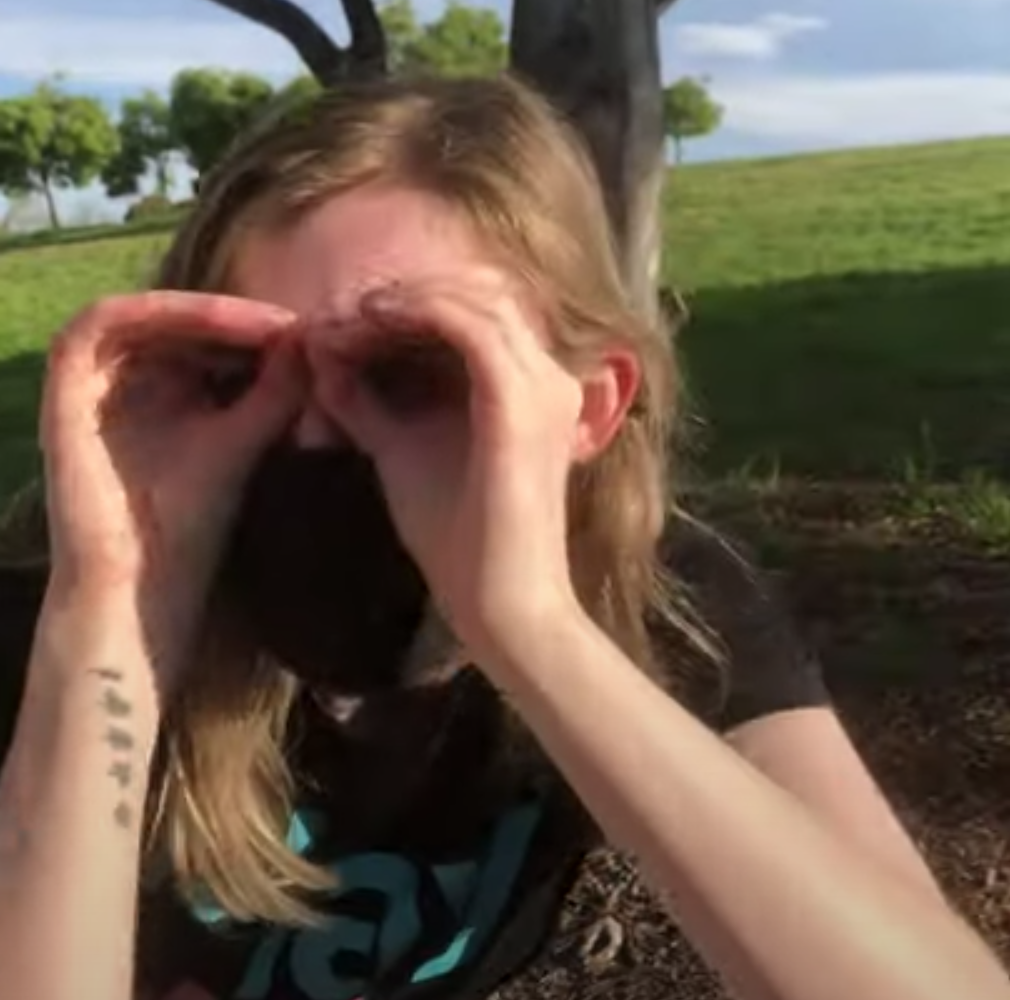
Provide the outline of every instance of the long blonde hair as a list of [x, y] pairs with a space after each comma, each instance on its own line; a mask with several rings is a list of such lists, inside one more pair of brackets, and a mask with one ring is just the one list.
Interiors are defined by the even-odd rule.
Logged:
[[[644, 376], [637, 398], [615, 441], [596, 461], [574, 474], [570, 495], [570, 548], [575, 582], [588, 611], [644, 670], [653, 668], [647, 621], [655, 617], [698, 639], [698, 632], [657, 556], [657, 543], [668, 513], [668, 444], [676, 425], [679, 397], [671, 337], [629, 298], [595, 172], [574, 131], [530, 90], [508, 77], [494, 80], [385, 82], [339, 88], [278, 114], [252, 131], [202, 183], [198, 202], [165, 257], [155, 285], [165, 288], [224, 291], [236, 250], [247, 236], [291, 223], [326, 200], [369, 184], [406, 185], [435, 195], [464, 212], [483, 238], [501, 252], [551, 313], [560, 355], [571, 366], [590, 362], [606, 347], [619, 343], [636, 352]], [[298, 691], [296, 682], [245, 645], [240, 623], [212, 607], [201, 657], [208, 667], [191, 671], [184, 695], [165, 718], [150, 800], [148, 846], [166, 852], [182, 889], [194, 898], [210, 898], [235, 918], [302, 924], [313, 919], [311, 894], [332, 884], [329, 874], [293, 853], [285, 841], [295, 787], [285, 759], [285, 739]]]

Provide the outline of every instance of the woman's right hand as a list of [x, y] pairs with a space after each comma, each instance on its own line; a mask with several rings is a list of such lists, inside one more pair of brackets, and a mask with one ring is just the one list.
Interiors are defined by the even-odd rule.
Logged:
[[[51, 352], [43, 398], [40, 434], [44, 454], [52, 564], [50, 592], [101, 602], [111, 593], [126, 596], [162, 624], [144, 620], [147, 643], [156, 644], [160, 687], [171, 683], [197, 624], [245, 480], [263, 449], [284, 431], [302, 401], [302, 368], [294, 313], [246, 299], [188, 292], [150, 292], [102, 300], [81, 313], [56, 339]], [[247, 358], [249, 375], [226, 402], [210, 390], [221, 363], [234, 364], [237, 357]]]

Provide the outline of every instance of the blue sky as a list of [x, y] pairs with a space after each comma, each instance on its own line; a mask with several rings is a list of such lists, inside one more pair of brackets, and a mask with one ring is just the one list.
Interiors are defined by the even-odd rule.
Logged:
[[[696, 160], [1010, 133], [1010, 0], [740, 0], [679, 0], [661, 24], [664, 76], [669, 80], [686, 73], [706, 75], [726, 110], [726, 123], [717, 135], [691, 144], [688, 155]], [[184, 66], [211, 65], [252, 70], [280, 81], [299, 71], [299, 63], [285, 43], [264, 29], [243, 22], [204, 0], [0, 0], [0, 98], [25, 90], [46, 75], [63, 71], [71, 88], [102, 97], [114, 106], [122, 96], [146, 87], [163, 89], [176, 71]], [[340, 36], [344, 33], [339, 0], [303, 0], [303, 5]], [[437, 16], [444, 0], [414, 0], [423, 17]], [[483, 0], [478, 5], [495, 8], [507, 17], [510, 0]]]

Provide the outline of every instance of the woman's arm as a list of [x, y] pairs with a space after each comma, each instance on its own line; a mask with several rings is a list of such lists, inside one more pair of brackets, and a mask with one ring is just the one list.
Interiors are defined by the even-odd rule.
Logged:
[[[301, 406], [303, 379], [290, 332], [296, 317], [284, 310], [248, 300], [181, 292], [154, 292], [105, 300], [85, 310], [53, 341], [40, 413], [51, 574], [36, 632], [21, 713], [0, 781], [0, 990], [24, 1000], [126, 1000], [131, 996], [141, 825], [161, 703], [176, 691], [200, 624], [223, 543], [247, 475], [268, 443], [281, 435]], [[209, 395], [199, 347], [207, 341], [258, 351], [264, 358], [257, 377], [240, 398], [223, 407]], [[172, 363], [192, 350], [193, 364]], [[151, 343], [173, 350], [135, 351]]]
[[134, 939], [141, 825], [150, 762], [157, 731], [157, 703], [134, 603], [127, 594], [92, 596], [49, 591], [39, 622], [21, 714], [0, 780], [0, 827], [3, 831], [0, 858], [0, 970], [5, 994], [37, 1000], [76, 1000], [83, 997], [124, 1000], [132, 995]]
[[[773, 579], [756, 567], [752, 551], [692, 518], [677, 514], [667, 524], [660, 550], [670, 573], [686, 585], [703, 620], [714, 628], [725, 647], [728, 697], [713, 721], [732, 747], [772, 781], [789, 791], [818, 817], [870, 853], [894, 875], [924, 892], [932, 903], [942, 896], [932, 875], [859, 756], [834, 709], [821, 664], [794, 629], [787, 603]], [[674, 643], [661, 634], [656, 639], [674, 677], [682, 660]]]
[[[914, 892], [764, 776], [636, 669], [579, 608], [573, 590], [567, 503], [572, 462], [590, 460], [611, 442], [635, 394], [634, 361], [617, 349], [580, 382], [546, 353], [506, 278], [482, 271], [370, 290], [360, 307], [375, 326], [310, 350], [320, 407], [376, 462], [394, 523], [461, 640], [494, 682], [505, 691], [613, 841], [637, 853], [658, 888], [673, 895], [691, 932], [702, 930], [690, 911], [694, 900], [719, 939], [747, 958], [761, 1000], [948, 1000], [952, 997], [1010, 1000], [1010, 982], [976, 936], [942, 904], [924, 905], [921, 892]], [[467, 406], [436, 407], [432, 413], [399, 418], [348, 375], [377, 330], [430, 330], [465, 358], [470, 384]]]
[[[645, 678], [581, 612], [573, 609], [536, 628], [512, 629], [480, 651], [479, 661], [506, 691], [614, 842], [636, 852], [657, 888], [672, 895], [688, 933], [700, 932], [712, 943], [711, 956], [717, 963], [721, 950], [743, 956], [750, 975], [744, 996], [792, 1000], [947, 1000], [954, 995], [999, 1000], [1010, 997], [1010, 981], [973, 932], [939, 901], [933, 905], [887, 872], [875, 857], [855, 846], [750, 765]], [[693, 908], [707, 927], [695, 926]]]
[[826, 706], [779, 712], [746, 722], [725, 735], [730, 745], [775, 783], [792, 793], [802, 804], [844, 836], [913, 889], [922, 892], [931, 903], [944, 898], [930, 870], [861, 759], [834, 711]]
[[[821, 706], [781, 710], [743, 723], [724, 734], [730, 746], [777, 785], [791, 793], [814, 817], [829, 824], [838, 835], [848, 838], [850, 844], [865, 851], [890, 873], [915, 891], [924, 892], [930, 905], [947, 904], [929, 869], [867, 771], [831, 708]], [[721, 972], [731, 993], [742, 1000], [776, 1000], [751, 959], [727, 936], [696, 896], [690, 902], [691, 929], [696, 945]]]

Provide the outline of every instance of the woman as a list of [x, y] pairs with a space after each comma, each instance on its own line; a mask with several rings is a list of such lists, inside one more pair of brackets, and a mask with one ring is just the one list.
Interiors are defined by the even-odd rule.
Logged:
[[[550, 862], [592, 842], [594, 828], [536, 760], [539, 744], [610, 840], [634, 852], [691, 936], [744, 1000], [1010, 997], [1006, 977], [974, 935], [949, 911], [822, 706], [770, 724], [738, 697], [734, 751], [664, 691], [681, 664], [658, 662], [649, 635], [674, 633], [703, 656], [715, 646], [664, 576], [658, 542], [666, 515], [664, 450], [675, 394], [667, 342], [631, 309], [621, 285], [592, 173], [565, 127], [515, 82], [438, 83], [341, 90], [262, 128], [202, 187], [200, 203], [168, 254], [157, 292], [102, 301], [74, 320], [53, 346], [41, 414], [50, 556], [17, 728], [4, 766], [0, 967], [8, 994], [35, 1000], [462, 996], [478, 995], [480, 959], [498, 952], [525, 900], [561, 882]], [[809, 684], [786, 709], [814, 703]], [[806, 758], [783, 770], [798, 745]]]

